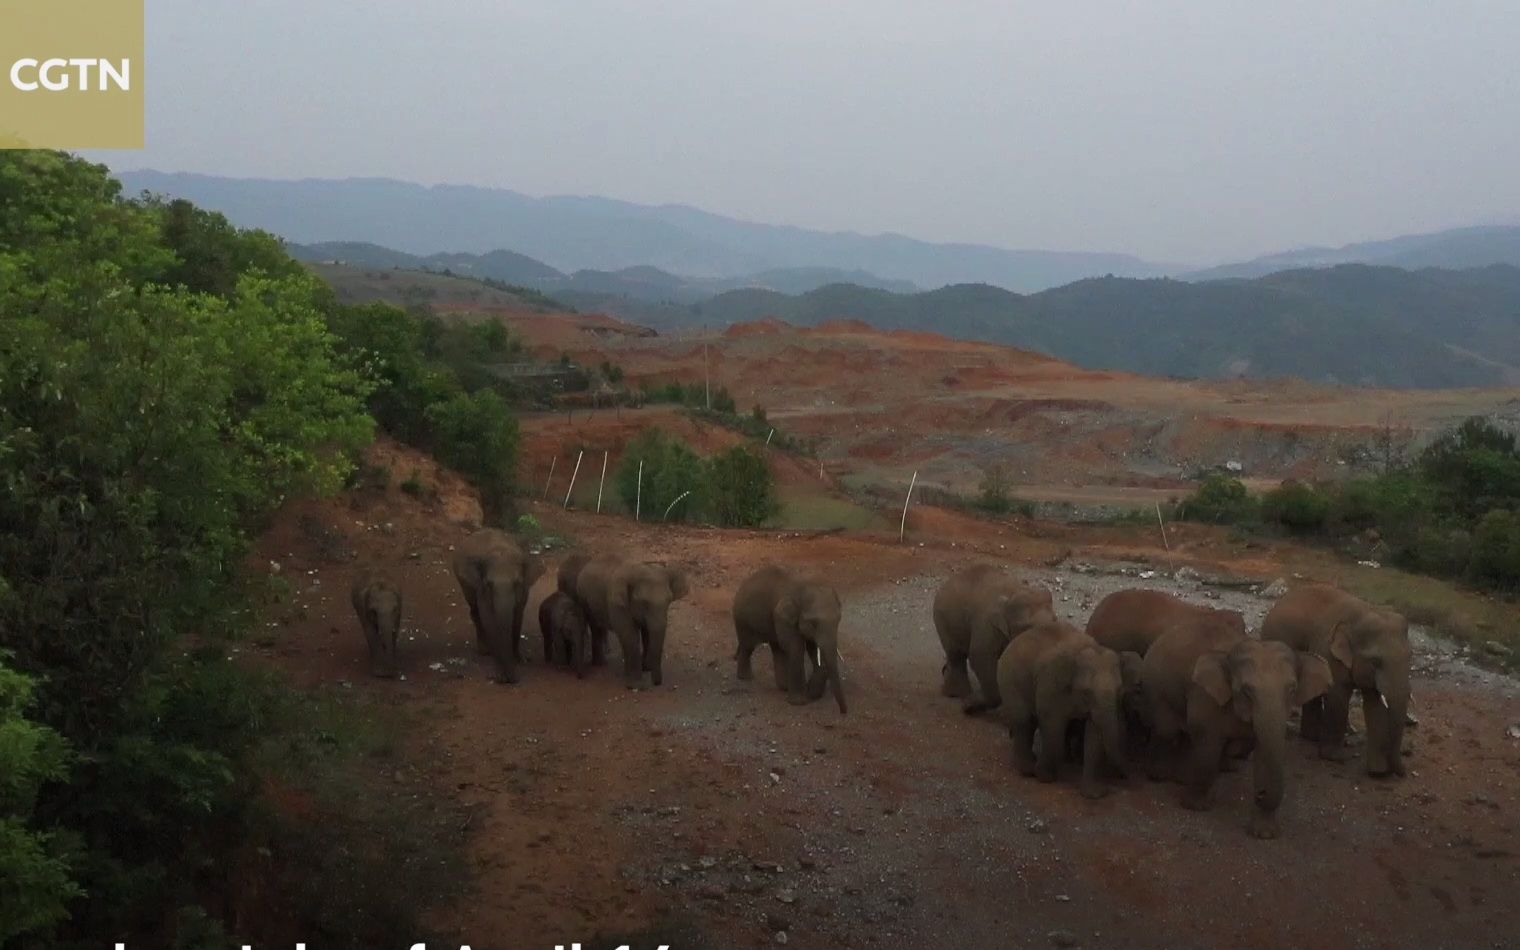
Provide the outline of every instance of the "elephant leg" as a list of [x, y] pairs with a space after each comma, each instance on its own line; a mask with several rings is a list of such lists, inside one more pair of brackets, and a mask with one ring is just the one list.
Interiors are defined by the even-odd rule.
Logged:
[[606, 657], [608, 633], [606, 628], [590, 621], [591, 652], [592, 656], [591, 661], [593, 666], [605, 665], [607, 661]]
[[1065, 752], [1065, 740], [1070, 719], [1069, 715], [1059, 713], [1054, 715], [1043, 715], [1039, 717], [1040, 748], [1036, 765], [1036, 776], [1040, 782], [1054, 782], [1059, 776], [1060, 768]]
[[1083, 796], [1090, 799], [1100, 798], [1107, 794], [1109, 788], [1102, 780], [1102, 773], [1105, 760], [1102, 738], [1095, 720], [1089, 718], [1085, 724], [1083, 740], [1083, 770], [1080, 791]]
[[1351, 690], [1348, 684], [1334, 683], [1323, 697], [1324, 708], [1319, 737], [1319, 754], [1321, 758], [1339, 762], [1344, 761], [1351, 756], [1345, 745], [1345, 738], [1348, 727]]
[[947, 658], [942, 673], [942, 684], [941, 691], [944, 696], [955, 698], [964, 698], [972, 692], [967, 666], [968, 655], [964, 652], [947, 652]]
[[1036, 772], [1036, 761], [1033, 750], [1034, 737], [1036, 729], [1035, 720], [1030, 716], [1021, 714], [1010, 716], [1009, 729], [1013, 747], [1012, 757], [1015, 769], [1024, 777], [1033, 777]]
[[789, 692], [788, 671], [786, 655], [779, 643], [771, 643], [770, 648], [774, 680], [777, 689], [783, 692]]
[[618, 634], [623, 660], [625, 688], [638, 690], [643, 684], [642, 634], [636, 629], [624, 631], [619, 629]]
[[476, 635], [476, 645], [477, 653], [481, 655], [488, 655], [491, 651], [486, 630], [479, 611], [476, 595], [466, 587], [465, 596], [470, 613], [471, 619]]
[[1318, 697], [1301, 706], [1300, 736], [1305, 740], [1318, 743], [1324, 729], [1325, 706], [1323, 697]]
[[752, 658], [757, 645], [753, 640], [744, 636], [741, 631], [735, 656], [737, 666], [736, 675], [739, 680], [744, 681], [753, 680]]
[[584, 678], [587, 671], [587, 652], [589, 645], [587, 641], [590, 635], [588, 630], [582, 629], [579, 633], [567, 639], [566, 646], [569, 653], [569, 660], [578, 678]]
[[1208, 810], [1212, 805], [1212, 790], [1218, 774], [1221, 757], [1224, 751], [1225, 741], [1221, 734], [1205, 730], [1199, 730], [1191, 734], [1192, 747], [1186, 786], [1182, 798], [1183, 806], [1191, 810]]
[[969, 661], [971, 669], [977, 680], [976, 692], [981, 698], [973, 698], [963, 707], [966, 713], [971, 714], [997, 708], [1002, 702], [997, 680], [996, 668], [1001, 650], [992, 644], [984, 644], [972, 650]]
[[556, 662], [555, 653], [554, 637], [550, 629], [541, 629], [541, 634], [543, 645], [543, 659], [546, 664], [553, 664]]

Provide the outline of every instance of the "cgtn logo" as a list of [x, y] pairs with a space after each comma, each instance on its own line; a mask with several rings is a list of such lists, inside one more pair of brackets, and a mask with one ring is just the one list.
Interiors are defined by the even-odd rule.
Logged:
[[144, 0], [0, 0], [0, 148], [89, 149], [141, 149], [145, 143], [145, 92], [146, 80]]
[[25, 57], [14, 60], [8, 71], [10, 83], [17, 90], [23, 92], [118, 91], [131, 92], [132, 61], [128, 58], [116, 60], [97, 58], [49, 58], [43, 59]]

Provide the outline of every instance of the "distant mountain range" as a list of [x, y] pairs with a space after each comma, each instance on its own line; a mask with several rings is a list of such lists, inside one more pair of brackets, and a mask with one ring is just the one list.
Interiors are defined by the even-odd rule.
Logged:
[[309, 263], [332, 262], [367, 268], [425, 270], [486, 279], [532, 288], [570, 302], [578, 300], [596, 307], [602, 297], [623, 298], [655, 303], [694, 303], [736, 289], [765, 289], [788, 293], [802, 293], [833, 283], [845, 283], [903, 293], [917, 292], [920, 288], [908, 281], [884, 279], [864, 271], [817, 267], [776, 269], [732, 278], [693, 278], [676, 275], [646, 264], [614, 271], [583, 269], [568, 275], [534, 258], [501, 249], [484, 254], [454, 253], [415, 255], [364, 242], [325, 242], [311, 245], [288, 244], [292, 256]]
[[771, 316], [806, 326], [833, 319], [858, 319], [878, 328], [924, 330], [1038, 350], [1085, 367], [1178, 377], [1292, 377], [1325, 382], [1418, 389], [1520, 384], [1520, 269], [1504, 264], [1469, 270], [1407, 269], [1342, 264], [1333, 268], [1287, 271], [1260, 278], [1196, 282], [1162, 279], [1095, 278], [1025, 296], [987, 285], [959, 285], [907, 296], [837, 284], [797, 296], [763, 291], [732, 291], [689, 308], [684, 314], [646, 310], [628, 317], [654, 325], [680, 323], [719, 326]]
[[1482, 267], [1494, 264], [1520, 265], [1520, 226], [1480, 226], [1398, 237], [1386, 240], [1351, 244], [1336, 248], [1307, 248], [1265, 256], [1249, 261], [1204, 269], [1180, 275], [1189, 280], [1210, 280], [1226, 278], [1256, 277], [1291, 269], [1320, 268], [1350, 263], [1360, 263], [1414, 269], [1432, 267], [1453, 269]]
[[387, 179], [281, 180], [243, 179], [151, 171], [131, 171], [118, 174], [128, 193], [148, 191], [186, 198], [203, 207], [222, 212], [238, 226], [262, 228], [296, 243], [365, 241], [423, 256], [446, 248], [480, 255], [504, 247], [544, 262], [565, 274], [583, 270], [618, 271], [641, 265], [695, 278], [733, 278], [779, 270], [814, 268], [865, 272], [926, 287], [980, 281], [1027, 292], [1095, 275], [1158, 276], [1172, 269], [1123, 254], [1014, 250], [974, 244], [937, 244], [892, 234], [871, 236], [746, 222], [679, 205], [646, 206], [597, 197], [532, 197], [508, 190], [449, 185], [425, 186]]

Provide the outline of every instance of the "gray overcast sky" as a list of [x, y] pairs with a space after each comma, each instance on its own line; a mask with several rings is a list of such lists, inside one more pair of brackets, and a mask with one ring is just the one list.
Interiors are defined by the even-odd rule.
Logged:
[[1464, 224], [1520, 220], [1520, 2], [1464, 0], [1135, 0], [1128, 2], [945, 0], [671, 0], [667, 2], [447, 0], [148, 0], [148, 149], [140, 153], [90, 153], [114, 166], [281, 178], [373, 176], [506, 187], [532, 194], [597, 194], [645, 203], [680, 202], [751, 220], [1032, 248], [1127, 251], [1162, 261], [1212, 262], [1313, 243], [1336, 243]]

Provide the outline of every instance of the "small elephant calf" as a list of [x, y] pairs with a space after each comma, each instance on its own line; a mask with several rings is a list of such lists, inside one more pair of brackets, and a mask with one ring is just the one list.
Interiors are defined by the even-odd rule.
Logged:
[[[821, 698], [826, 688], [831, 686], [841, 715], [847, 713], [837, 643], [842, 608], [836, 590], [822, 582], [798, 578], [785, 568], [769, 564], [752, 573], [738, 588], [733, 605], [733, 615], [738, 644], [735, 655], [739, 679], [752, 679], [751, 656], [761, 643], [770, 646], [777, 687], [787, 692], [791, 703], [799, 705]], [[806, 675], [805, 660], [814, 666], [811, 676]]]
[[568, 594], [556, 589], [544, 599], [539, 608], [538, 617], [544, 645], [544, 657], [547, 662], [561, 663], [574, 669], [578, 677], [585, 678], [590, 637], [587, 619], [579, 605]]
[[351, 588], [351, 599], [368, 647], [371, 674], [376, 677], [393, 678], [399, 674], [397, 647], [402, 608], [401, 592], [377, 571], [363, 571], [355, 579]]

